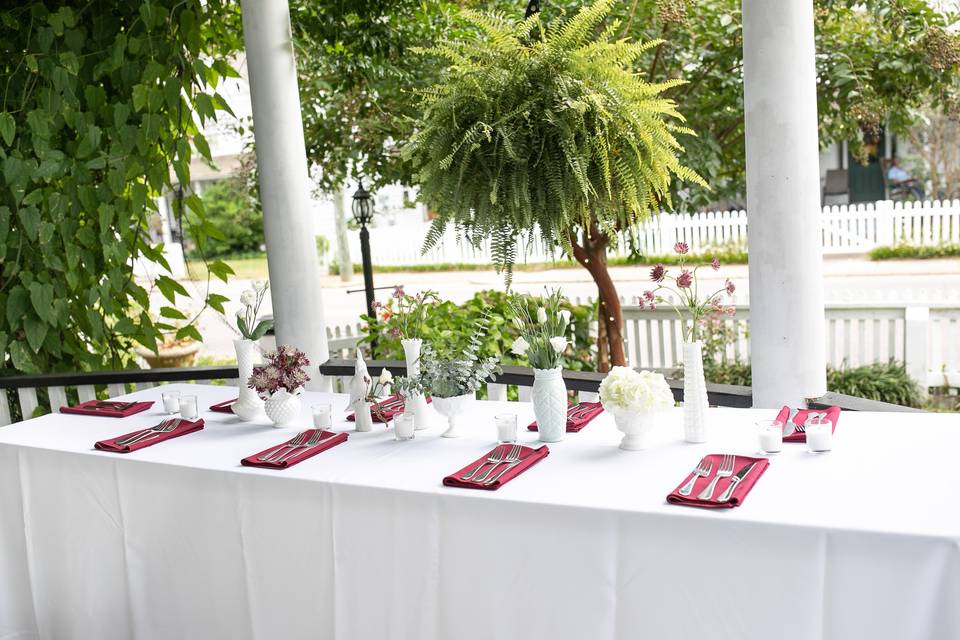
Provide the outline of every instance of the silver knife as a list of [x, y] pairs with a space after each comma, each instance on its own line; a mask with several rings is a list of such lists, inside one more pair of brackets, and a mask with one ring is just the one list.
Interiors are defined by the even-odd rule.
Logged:
[[749, 473], [758, 462], [754, 461], [747, 465], [731, 478], [728, 488], [722, 493], [718, 499], [718, 502], [726, 502], [730, 499], [735, 488]]
[[791, 408], [788, 408], [788, 413], [785, 419], [783, 426], [783, 436], [785, 437], [793, 434], [797, 429], [796, 425], [793, 421], [792, 418], [796, 416], [799, 412], [799, 410], [795, 410]]

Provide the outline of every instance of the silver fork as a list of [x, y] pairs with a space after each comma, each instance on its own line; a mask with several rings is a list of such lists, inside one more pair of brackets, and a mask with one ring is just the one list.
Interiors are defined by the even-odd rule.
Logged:
[[521, 462], [520, 454], [523, 448], [519, 445], [513, 445], [510, 450], [507, 456], [503, 461], [503, 466], [501, 469], [484, 481], [484, 485], [490, 485], [495, 482], [509, 470]]
[[805, 428], [814, 418], [818, 418], [822, 422], [826, 418], [827, 414], [824, 412], [819, 412], [813, 411], [808, 414], [804, 421], [802, 425], [796, 426], [796, 431], [803, 433], [805, 433]]
[[710, 483], [697, 497], [700, 500], [711, 500], [719, 479], [729, 477], [732, 475], [735, 464], [735, 456], [731, 455], [724, 455], [716, 474]]
[[176, 425], [169, 429], [166, 428], [174, 423], [179, 423], [179, 419], [167, 419], [153, 427], [140, 431], [115, 442], [116, 446], [125, 446], [133, 444], [151, 434], [172, 431]]
[[268, 452], [258, 457], [258, 460], [262, 462], [270, 462], [272, 458], [290, 447], [297, 446], [306, 441], [307, 437], [307, 432], [305, 431], [297, 434], [294, 438], [287, 442], [277, 446]]
[[507, 462], [508, 459], [518, 455], [521, 445], [517, 444], [512, 444], [506, 456], [501, 456], [501, 460], [495, 463], [486, 471], [475, 478], [475, 482], [483, 482], [490, 477], [500, 464]]
[[579, 406], [573, 411], [568, 414], [567, 420], [575, 420], [583, 417], [590, 413], [594, 408], [593, 406]]
[[271, 462], [279, 463], [287, 460], [298, 452], [297, 449], [308, 449], [315, 446], [320, 443], [323, 438], [323, 430], [318, 428], [306, 443], [298, 446], [292, 447], [287, 451]]
[[702, 458], [690, 479], [679, 489], [678, 493], [683, 496], [689, 496], [693, 489], [696, 481], [698, 478], [708, 476], [712, 470], [712, 463], [709, 462], [707, 458]]
[[488, 464], [492, 464], [495, 466], [501, 462], [504, 458], [507, 450], [502, 447], [498, 447], [495, 451], [476, 467], [472, 471], [461, 476], [461, 480], [470, 480], [484, 467]]

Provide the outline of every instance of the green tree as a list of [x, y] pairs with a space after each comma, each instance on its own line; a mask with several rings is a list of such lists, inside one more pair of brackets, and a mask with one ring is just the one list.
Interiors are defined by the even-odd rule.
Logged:
[[649, 83], [633, 71], [637, 59], [659, 42], [635, 43], [614, 38], [616, 24], [602, 27], [614, 0], [598, 0], [569, 18], [544, 24], [537, 14], [521, 22], [493, 14], [465, 14], [480, 29], [424, 52], [450, 62], [444, 76], [424, 93], [417, 129], [405, 151], [417, 173], [423, 199], [438, 213], [425, 242], [425, 250], [440, 240], [447, 225], [453, 225], [474, 245], [490, 237], [496, 267], [506, 270], [508, 284], [518, 242], [541, 242], [548, 247], [561, 247], [589, 271], [599, 290], [599, 368], [626, 364], [621, 304], [607, 265], [606, 247], [661, 208], [669, 208], [672, 180], [704, 186], [701, 177], [680, 163], [676, 134], [689, 134], [673, 102], [661, 95], [679, 82]]
[[[189, 162], [194, 150], [209, 160], [210, 151], [197, 123], [215, 118], [217, 109], [230, 110], [215, 88], [222, 77], [236, 75], [226, 58], [240, 46], [238, 8], [221, 0], [157, 0], [121, 3], [93, 0], [71, 7], [55, 1], [33, 1], [0, 11], [0, 78], [0, 261], [0, 338], [4, 373], [94, 369], [129, 365], [128, 353], [134, 341], [154, 348], [160, 332], [173, 326], [150, 319], [148, 292], [133, 279], [132, 260], [142, 257], [169, 269], [159, 247], [150, 245], [147, 220], [155, 211], [154, 197], [171, 184], [171, 166], [180, 184], [189, 184]], [[201, 200], [191, 195], [184, 202], [196, 215], [189, 231], [200, 251], [220, 232], [206, 221]], [[158, 311], [162, 319], [185, 320], [175, 303], [187, 290], [167, 275], [155, 282], [169, 303]], [[214, 261], [210, 271], [225, 279], [230, 268]], [[221, 310], [224, 297], [210, 294], [206, 303]], [[194, 326], [184, 326], [177, 335], [200, 337]]]
[[[207, 221], [221, 231], [223, 237], [209, 240], [206, 251], [207, 258], [220, 257], [244, 253], [261, 251], [264, 243], [263, 215], [258, 202], [251, 196], [244, 183], [239, 179], [224, 179], [207, 186], [203, 191], [201, 196], [204, 206]], [[197, 217], [188, 212], [192, 220]]]

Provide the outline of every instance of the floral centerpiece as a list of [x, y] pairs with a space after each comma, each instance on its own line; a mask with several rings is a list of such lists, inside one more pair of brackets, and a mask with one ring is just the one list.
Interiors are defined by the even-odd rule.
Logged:
[[534, 371], [534, 382], [532, 390], [532, 397], [540, 441], [555, 442], [562, 439], [566, 431], [566, 423], [568, 398], [562, 375], [563, 354], [569, 343], [567, 336], [570, 323], [570, 311], [561, 309], [562, 296], [559, 290], [554, 290], [542, 299], [542, 306], [537, 306], [535, 312], [531, 314], [531, 298], [527, 296], [516, 296], [510, 300], [514, 318], [514, 322], [520, 334], [511, 347], [511, 351], [516, 355], [526, 357]]
[[[420, 370], [420, 358], [423, 345], [422, 333], [429, 305], [439, 300], [437, 293], [429, 290], [413, 295], [406, 293], [402, 286], [396, 286], [387, 304], [373, 303], [381, 320], [393, 322], [389, 333], [395, 338], [400, 338], [404, 353], [408, 377], [418, 377]], [[424, 395], [417, 391], [409, 391], [404, 394], [405, 398], [405, 410], [413, 414], [416, 429], [423, 429], [429, 426], [429, 421], [426, 401]]]
[[620, 449], [631, 450], [646, 449], [647, 437], [658, 412], [674, 406], [673, 394], [663, 375], [648, 371], [638, 371], [625, 367], [613, 367], [601, 383], [599, 389], [600, 401], [604, 408], [613, 415], [617, 426], [625, 434], [620, 445]]
[[[673, 307], [684, 327], [683, 359], [684, 363], [684, 428], [687, 441], [696, 443], [706, 441], [706, 431], [705, 416], [708, 405], [703, 366], [703, 333], [708, 325], [708, 317], [720, 314], [733, 315], [736, 309], [731, 305], [724, 305], [722, 297], [724, 293], [732, 297], [736, 288], [734, 283], [727, 278], [723, 286], [706, 295], [699, 294], [698, 270], [708, 265], [696, 265], [691, 269], [685, 261], [690, 247], [684, 242], [677, 242], [673, 247], [679, 258], [679, 273], [671, 275], [663, 264], [654, 265], [649, 277], [658, 286], [645, 292], [638, 302], [642, 308], [655, 309], [658, 303], [666, 303]], [[719, 272], [720, 262], [715, 256], [708, 267]], [[671, 298], [664, 298], [662, 292], [672, 293]]]
[[430, 394], [436, 408], [448, 421], [448, 428], [442, 435], [446, 437], [459, 437], [458, 420], [464, 408], [486, 381], [501, 371], [497, 357], [480, 357], [481, 338], [489, 328], [489, 318], [482, 317], [463, 351], [454, 351], [449, 348], [442, 350], [431, 344], [424, 345], [419, 361], [420, 365], [417, 374], [397, 378], [394, 386], [406, 393]]
[[256, 391], [265, 401], [264, 408], [268, 417], [278, 427], [288, 426], [299, 417], [301, 406], [299, 395], [304, 384], [310, 379], [305, 370], [309, 364], [309, 360], [304, 353], [289, 345], [280, 345], [275, 352], [266, 354], [266, 364], [254, 368], [247, 385]]
[[[247, 380], [252, 376], [257, 352], [255, 342], [264, 336], [273, 325], [272, 320], [260, 319], [260, 310], [269, 286], [268, 281], [255, 281], [250, 289], [243, 291], [240, 297], [241, 307], [237, 312], [237, 325], [241, 338], [233, 340], [238, 364], [239, 380]], [[264, 401], [248, 386], [240, 386], [238, 400], [231, 406], [233, 413], [243, 420], [252, 420], [262, 414]]]

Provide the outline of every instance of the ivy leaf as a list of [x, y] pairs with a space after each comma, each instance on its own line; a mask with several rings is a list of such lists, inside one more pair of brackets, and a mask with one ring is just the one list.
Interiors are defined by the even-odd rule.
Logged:
[[235, 275], [234, 270], [226, 263], [221, 260], [217, 260], [208, 265], [208, 271], [216, 277], [227, 283], [229, 275]]
[[9, 346], [9, 352], [11, 359], [14, 368], [25, 373], [39, 373], [40, 371], [26, 345], [21, 341], [14, 341]]
[[176, 304], [176, 295], [179, 294], [186, 297], [190, 295], [180, 283], [166, 275], [161, 275], [155, 282], [156, 285], [160, 290], [164, 297], [172, 303]]
[[160, 310], [160, 316], [162, 317], [174, 319], [179, 320], [186, 320], [187, 316], [182, 312], [174, 308], [167, 306], [163, 306]]
[[8, 147], [11, 147], [15, 138], [15, 122], [13, 116], [5, 111], [0, 114], [0, 136]]
[[201, 335], [194, 325], [188, 325], [181, 328], [176, 332], [175, 336], [177, 340], [182, 340], [187, 338], [191, 338], [196, 341], [201, 342], [203, 337]]
[[26, 337], [28, 343], [35, 353], [39, 351], [47, 334], [48, 329], [48, 325], [39, 319], [31, 315], [27, 315], [24, 319], [24, 328]]
[[207, 304], [216, 311], [221, 314], [225, 313], [224, 306], [223, 306], [225, 302], [229, 301], [229, 298], [220, 294], [212, 293], [207, 296]]
[[41, 219], [40, 212], [34, 207], [30, 206], [28, 207], [21, 207], [18, 211], [18, 215], [28, 238], [31, 241], [37, 241], [39, 226]]
[[32, 282], [29, 287], [30, 296], [30, 300], [35, 311], [41, 318], [50, 324], [55, 324], [56, 320], [52, 306], [53, 300], [53, 286], [49, 284], [42, 284], [38, 282]]
[[21, 319], [28, 308], [29, 302], [29, 294], [23, 286], [18, 284], [11, 289], [6, 304], [6, 314], [7, 324], [11, 327], [15, 327], [19, 325]]

